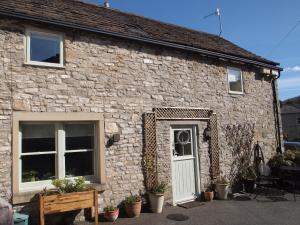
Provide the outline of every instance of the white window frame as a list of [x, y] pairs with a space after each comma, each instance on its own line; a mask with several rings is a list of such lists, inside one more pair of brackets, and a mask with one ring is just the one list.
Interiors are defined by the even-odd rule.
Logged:
[[[31, 28], [27, 28], [26, 31], [26, 48], [25, 53], [26, 55], [25, 64], [32, 65], [40, 66], [53, 67], [57, 67], [61, 68], [64, 67], [64, 35], [60, 33], [48, 31], [43, 31]], [[60, 43], [60, 62], [58, 63], [51, 63], [36, 61], [31, 61], [30, 58], [30, 51], [31, 45], [30, 47], [31, 41], [31, 34], [33, 34], [47, 37], [49, 38], [54, 37], [59, 39]]]
[[[30, 182], [22, 182], [22, 156], [29, 155], [38, 155], [54, 153], [55, 155], [55, 177], [60, 179], [69, 178], [67, 179], [73, 179], [77, 177], [65, 177], [65, 155], [67, 151], [68, 153], [81, 152], [94, 151], [93, 158], [93, 174], [85, 176], [87, 183], [96, 183], [96, 172], [97, 164], [96, 157], [97, 143], [96, 138], [97, 136], [95, 123], [91, 122], [64, 122], [22, 122], [22, 124], [34, 125], [37, 124], [54, 124], [55, 128], [55, 151], [48, 152], [26, 153], [22, 153], [22, 131], [20, 128], [19, 133], [20, 142], [19, 149], [19, 153], [20, 157], [19, 162], [19, 175], [20, 173], [19, 179], [20, 191], [29, 191], [46, 187], [49, 188], [54, 188], [51, 183], [51, 180], [36, 181]], [[66, 151], [65, 146], [65, 132], [64, 127], [63, 129], [64, 124], [93, 124], [94, 128], [94, 149], [82, 149], [76, 150]]]
[[[227, 76], [228, 88], [228, 92], [231, 94], [235, 94], [242, 95], [244, 94], [243, 79], [243, 74], [241, 69], [234, 67], [227, 67]], [[230, 74], [230, 70], [239, 71], [241, 76], [241, 86], [242, 90], [241, 92], [237, 91], [231, 91], [230, 88], [230, 82], [229, 78]]]

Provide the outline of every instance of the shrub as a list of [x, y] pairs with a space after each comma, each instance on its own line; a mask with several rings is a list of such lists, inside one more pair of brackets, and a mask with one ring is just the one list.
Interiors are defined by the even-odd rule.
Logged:
[[141, 197], [137, 195], [133, 195], [128, 197], [127, 197], [125, 201], [126, 201], [127, 204], [134, 204], [141, 201]]
[[83, 177], [77, 177], [79, 178], [75, 178], [74, 181], [69, 179], [56, 179], [52, 180], [52, 185], [53, 185], [57, 188], [60, 193], [64, 193], [79, 192], [85, 191], [89, 188], [87, 184], [85, 184], [85, 178]]
[[152, 187], [151, 192], [151, 193], [156, 194], [164, 194], [168, 187], [167, 188], [167, 183], [163, 182], [161, 182], [156, 184]]
[[114, 212], [117, 208], [113, 206], [108, 206], [104, 208], [104, 212]]

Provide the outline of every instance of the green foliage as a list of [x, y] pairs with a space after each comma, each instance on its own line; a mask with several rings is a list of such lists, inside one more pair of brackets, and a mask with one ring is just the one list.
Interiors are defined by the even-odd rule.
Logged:
[[151, 193], [156, 194], [164, 194], [166, 191], [168, 187], [167, 188], [167, 183], [163, 182], [160, 182], [156, 184], [152, 187], [151, 192]]
[[272, 168], [278, 168], [282, 166], [294, 166], [296, 163], [296, 155], [293, 151], [289, 150], [281, 154], [277, 154], [275, 155], [269, 160], [268, 165]]
[[118, 208], [113, 206], [112, 206], [108, 206], [104, 208], [104, 212], [113, 212]]
[[242, 170], [241, 175], [243, 179], [254, 180], [256, 179], [257, 175], [255, 169], [253, 165], [249, 166]]
[[22, 178], [23, 182], [31, 182], [40, 180], [38, 178], [38, 172], [34, 170], [29, 170], [31, 171], [24, 171], [22, 175]]
[[57, 188], [60, 193], [67, 193], [76, 192], [80, 192], [88, 190], [88, 185], [85, 184], [85, 178], [83, 177], [77, 177], [79, 178], [75, 178], [74, 181], [69, 179], [56, 179], [52, 180], [52, 185], [53, 185]]
[[137, 195], [133, 195], [128, 197], [127, 197], [125, 201], [126, 201], [127, 204], [134, 204], [141, 201], [141, 197]]
[[205, 185], [204, 183], [205, 191], [206, 192], [212, 192], [214, 189], [214, 185], [210, 183], [206, 183]]

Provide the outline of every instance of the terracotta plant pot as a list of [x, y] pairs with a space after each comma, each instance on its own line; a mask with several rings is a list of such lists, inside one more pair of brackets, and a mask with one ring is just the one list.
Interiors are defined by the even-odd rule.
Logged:
[[130, 217], [139, 217], [141, 211], [141, 207], [142, 201], [138, 201], [140, 202], [137, 202], [133, 204], [129, 204], [125, 203], [125, 210], [129, 218]]
[[104, 213], [104, 216], [107, 221], [113, 222], [118, 218], [119, 214], [119, 208], [118, 208], [114, 211], [109, 211]]
[[212, 201], [214, 197], [214, 192], [212, 191], [209, 192], [208, 190], [208, 192], [204, 192], [205, 201]]
[[227, 197], [229, 190], [229, 185], [227, 184], [216, 184], [217, 195], [220, 200], [226, 200], [227, 198]]
[[149, 193], [149, 198], [151, 209], [152, 212], [157, 213], [162, 213], [162, 211], [164, 203], [164, 195], [162, 194], [157, 194]]

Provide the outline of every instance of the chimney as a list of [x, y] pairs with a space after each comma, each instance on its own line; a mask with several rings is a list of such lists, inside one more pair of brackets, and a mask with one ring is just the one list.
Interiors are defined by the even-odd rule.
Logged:
[[104, 2], [104, 7], [106, 8], [110, 8], [109, 2], [107, 1]]

